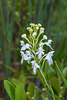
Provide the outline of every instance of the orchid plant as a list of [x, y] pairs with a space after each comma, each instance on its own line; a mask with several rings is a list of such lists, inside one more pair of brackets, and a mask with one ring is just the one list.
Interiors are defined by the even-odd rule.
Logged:
[[[31, 64], [32, 67], [31, 67], [33, 70], [34, 75], [36, 75], [37, 70], [38, 68], [40, 72], [43, 77], [46, 84], [48, 88], [51, 92], [53, 97], [53, 100], [55, 100], [54, 93], [52, 88], [48, 83], [44, 75], [44, 73], [42, 69], [43, 69], [45, 61], [47, 61], [50, 67], [51, 63], [52, 65], [53, 63], [52, 57], [54, 52], [55, 52], [51, 46], [52, 40], [47, 38], [47, 37], [48, 36], [44, 35], [44, 31], [45, 29], [41, 26], [43, 25], [39, 24], [30, 23], [30, 27], [27, 27], [28, 33], [29, 31], [30, 36], [28, 39], [26, 34], [24, 34], [21, 36], [23, 40], [21, 40], [20, 42], [21, 46], [21, 50], [20, 51], [22, 59], [21, 58], [21, 63], [22, 65], [24, 60], [27, 61], [28, 64]], [[49, 47], [51, 51], [49, 52], [46, 51], [46, 49], [44, 51], [44, 46]], [[25, 45], [25, 42], [23, 41], [25, 39], [27, 43]]]

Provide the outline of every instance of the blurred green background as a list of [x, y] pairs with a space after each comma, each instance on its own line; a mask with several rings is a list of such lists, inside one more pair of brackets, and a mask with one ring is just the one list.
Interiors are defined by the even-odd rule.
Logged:
[[[40, 86], [41, 83], [38, 77], [34, 76], [30, 69], [29, 65], [28, 65], [25, 63], [23, 67], [20, 63], [21, 58], [20, 53], [20, 45], [21, 35], [24, 34], [28, 34], [26, 27], [30, 25], [29, 24], [33, 22], [34, 23], [41, 23], [42, 25], [45, 29], [45, 33], [48, 37], [48, 38], [52, 39], [52, 47], [54, 48], [55, 52], [54, 59], [57, 60], [64, 75], [67, 80], [67, 0], [0, 0], [0, 97], [3, 98], [5, 99], [3, 100], [8, 100], [10, 99], [6, 96], [5, 88], [4, 90], [3, 84], [3, 80], [9, 78], [15, 78], [24, 84], [25, 86], [31, 82], [33, 82], [37, 85]], [[58, 73], [55, 63], [52, 67], [53, 69], [46, 67], [45, 68], [46, 77], [50, 80], [54, 77], [58, 77], [57, 78], [62, 81], [60, 81], [60, 86], [64, 86], [64, 84], [60, 77], [59, 72]], [[67, 100], [67, 91], [64, 87], [62, 96], [63, 94], [64, 99], [60, 99], [63, 100]], [[47, 63], [46, 66], [48, 66]], [[42, 84], [41, 87], [43, 87]], [[59, 92], [61, 91], [59, 90], [58, 90]], [[47, 74], [46, 72], [47, 70]], [[8, 99], [6, 99], [7, 97]], [[59, 100], [58, 98], [57, 100]]]

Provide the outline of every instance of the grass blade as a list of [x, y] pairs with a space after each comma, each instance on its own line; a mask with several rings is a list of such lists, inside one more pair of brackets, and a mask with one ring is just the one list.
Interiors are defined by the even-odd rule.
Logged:
[[65, 85], [67, 89], [67, 81], [64, 76], [60, 68], [58, 63], [55, 61], [56, 67], [57, 65], [58, 70], [60, 73], [65, 84]]

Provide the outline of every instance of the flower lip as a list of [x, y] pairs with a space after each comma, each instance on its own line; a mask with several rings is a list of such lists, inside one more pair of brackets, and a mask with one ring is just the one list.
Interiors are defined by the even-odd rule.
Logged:
[[52, 40], [50, 39], [49, 38], [48, 43], [51, 44]]
[[39, 45], [41, 47], [43, 47], [44, 43], [42, 42], [40, 42]]
[[20, 41], [22, 47], [24, 45], [24, 41]]
[[22, 51], [20, 51], [21, 55], [24, 55], [24, 52]]
[[21, 50], [25, 50], [30, 48], [30, 46], [27, 42], [25, 46], [24, 44], [21, 48]]
[[36, 76], [36, 68], [40, 68], [40, 66], [35, 62], [37, 61], [31, 61], [33, 70], [33, 72]]
[[35, 61], [31, 61], [33, 67], [34, 65], [35, 67]]
[[27, 48], [29, 49], [30, 46], [27, 42], [26, 47]]
[[53, 49], [50, 44], [51, 44], [52, 40], [49, 39], [47, 43], [46, 41], [44, 44], [51, 48], [53, 51]]
[[53, 65], [53, 61], [52, 58], [53, 54], [55, 51], [52, 51], [50, 52], [46, 55], [45, 60], [47, 60], [49, 64], [49, 67], [52, 63]]
[[44, 55], [44, 52], [42, 51], [46, 51], [41, 47], [39, 47], [38, 50], [39, 51], [35, 54], [38, 54], [38, 58], [41, 59], [42, 55]]
[[26, 50], [26, 54], [29, 56], [30, 55], [30, 51]]

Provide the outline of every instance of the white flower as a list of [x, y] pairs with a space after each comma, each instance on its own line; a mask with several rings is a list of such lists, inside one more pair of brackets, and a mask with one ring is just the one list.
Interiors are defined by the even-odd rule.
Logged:
[[20, 41], [22, 47], [24, 45], [24, 41]]
[[50, 39], [49, 38], [48, 43], [51, 44], [52, 40]]
[[29, 49], [30, 46], [27, 42], [26, 47], [26, 49]]
[[43, 35], [43, 39], [47, 39], [47, 36], [45, 35]]
[[42, 42], [40, 42], [39, 45], [41, 47], [43, 47], [44, 43]]
[[40, 34], [44, 33], [44, 28], [41, 27], [40, 30]]
[[44, 51], [43, 53], [44, 49], [41, 47], [39, 47], [38, 50], [39, 51], [35, 54], [38, 54], [38, 58], [41, 59], [42, 55], [44, 55]]
[[30, 46], [27, 42], [27, 44], [22, 46], [21, 49], [22, 50], [30, 49], [29, 48]]
[[26, 50], [26, 45], [23, 45], [21, 48], [21, 50]]
[[36, 75], [36, 68], [40, 68], [40, 66], [35, 62], [37, 61], [31, 61], [33, 69], [33, 73]]
[[32, 29], [28, 30], [31, 32], [34, 30]]
[[36, 67], [34, 65], [33, 70], [33, 72], [36, 76]]
[[23, 60], [28, 60], [28, 58], [26, 54], [25, 55], [23, 51], [20, 51], [22, 57], [21, 61], [21, 65], [23, 62]]
[[53, 62], [52, 58], [53, 54], [53, 53], [56, 51], [52, 51], [47, 54], [46, 55], [45, 60], [47, 60], [49, 64], [49, 66], [54, 63]]
[[41, 32], [40, 30], [40, 34], [44, 33], [43, 29]]
[[53, 49], [50, 44], [51, 44], [52, 40], [48, 40], [48, 42], [43, 43], [45, 44], [51, 48], [53, 51]]
[[30, 51], [27, 50], [26, 53], [27, 57], [28, 55], [28, 60], [27, 61], [29, 65], [30, 62], [32, 57], [30, 57]]
[[27, 50], [26, 53], [29, 57], [30, 55], [30, 51]]
[[35, 32], [33, 32], [32, 36], [35, 37], [37, 33]]
[[24, 34], [20, 37], [25, 38], [26, 38], [26, 34]]

